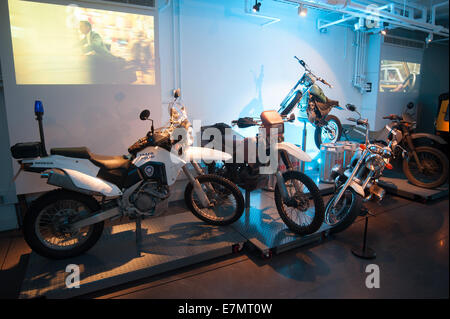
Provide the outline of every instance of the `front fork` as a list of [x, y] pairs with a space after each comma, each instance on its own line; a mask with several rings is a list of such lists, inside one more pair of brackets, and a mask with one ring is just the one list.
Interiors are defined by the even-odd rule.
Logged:
[[360, 158], [354, 168], [351, 175], [349, 177], [343, 185], [336, 198], [333, 203], [333, 207], [334, 209], [342, 197], [344, 193], [350, 184], [353, 180], [353, 179], [360, 167], [365, 158], [366, 155], [368, 151], [366, 150], [362, 153]]
[[[211, 206], [211, 204], [207, 196], [198, 180], [190, 173], [188, 167], [187, 169], [187, 165], [184, 165], [182, 169], [184, 173], [187, 177], [190, 183], [192, 183], [195, 192], [199, 198], [200, 201], [203, 207], [206, 208]], [[199, 165], [196, 163], [192, 163], [197, 165]], [[194, 164], [194, 167], [197, 171], [197, 167], [196, 169]], [[201, 169], [199, 166], [198, 169], [199, 167], [201, 171]]]
[[[285, 182], [282, 171], [277, 170], [275, 174], [277, 182], [278, 187], [280, 191], [280, 194], [284, 201], [285, 202], [289, 200], [289, 195], [286, 187]], [[293, 166], [286, 151], [280, 151], [280, 156], [286, 167], [289, 170], [293, 168]], [[302, 192], [303, 190], [303, 184], [298, 181], [299, 180], [294, 179], [293, 181], [296, 192]]]

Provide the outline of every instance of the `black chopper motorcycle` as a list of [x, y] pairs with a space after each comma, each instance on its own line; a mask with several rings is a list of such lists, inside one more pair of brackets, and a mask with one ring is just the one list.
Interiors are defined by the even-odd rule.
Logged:
[[[381, 176], [385, 168], [389, 169], [393, 168], [390, 162], [392, 155], [392, 142], [388, 146], [375, 142], [369, 140], [369, 130], [370, 126], [368, 120], [360, 117], [359, 119], [349, 118], [347, 120], [353, 122], [365, 130], [364, 142], [360, 146], [352, 158], [348, 166], [344, 167], [340, 164], [336, 165], [332, 170], [331, 177], [335, 182], [335, 192], [326, 205], [325, 216], [325, 222], [332, 227], [330, 231], [332, 233], [342, 232], [350, 226], [360, 214], [363, 210], [363, 202], [373, 199], [380, 201], [384, 198], [385, 190], [378, 185], [378, 180]], [[347, 104], [347, 109], [356, 111], [355, 106]]]
[[334, 143], [340, 139], [342, 132], [342, 126], [338, 117], [329, 114], [333, 107], [340, 109], [339, 102], [327, 98], [320, 87], [315, 83], [320, 82], [332, 88], [332, 85], [322, 78], [314, 74], [306, 63], [295, 56], [295, 58], [305, 70], [304, 74], [290, 91], [281, 103], [278, 111], [282, 116], [286, 116], [293, 111], [296, 106], [300, 107], [301, 112], [306, 112], [308, 117], [309, 122], [315, 126], [315, 132], [314, 137], [317, 148], [323, 143]]
[[[281, 116], [276, 110], [262, 112], [259, 119], [245, 117], [231, 122], [240, 128], [245, 128], [253, 126], [260, 126], [260, 134], [256, 137], [244, 138], [231, 130], [231, 127], [223, 123], [218, 123], [214, 125], [202, 128], [202, 147], [208, 147], [212, 141], [208, 129], [213, 128], [217, 130], [225, 146], [222, 150], [226, 150], [229, 154], [233, 154], [233, 160], [221, 162], [217, 161], [206, 164], [208, 174], [213, 174], [221, 176], [232, 181], [247, 192], [265, 187], [270, 177], [275, 176], [276, 184], [274, 192], [275, 203], [280, 216], [289, 229], [300, 235], [305, 235], [313, 233], [319, 229], [323, 222], [324, 204], [318, 188], [312, 179], [303, 173], [295, 170], [291, 159], [302, 161], [311, 161], [312, 159], [296, 145], [284, 141], [284, 123], [296, 119], [292, 114], [290, 118]], [[276, 165], [271, 171], [262, 173], [262, 169], [269, 167], [273, 163], [265, 162], [259, 152], [267, 154], [268, 152], [274, 154]], [[287, 169], [284, 173], [278, 164], [283, 163]], [[262, 148], [256, 152], [257, 147]], [[274, 128], [277, 133], [272, 133]], [[252, 145], [256, 146], [253, 150]]]
[[[404, 110], [402, 116], [393, 114], [382, 118], [392, 121], [378, 131], [372, 131], [368, 132], [368, 137], [370, 141], [386, 145], [392, 142], [393, 154], [393, 160], [402, 157], [403, 160], [402, 165], [403, 172], [409, 181], [414, 185], [425, 188], [434, 188], [443, 184], [447, 180], [449, 166], [447, 156], [435, 145], [443, 145], [447, 143], [438, 136], [426, 133], [414, 133], [415, 122], [411, 114]], [[348, 140], [359, 141], [362, 131], [357, 125], [343, 125], [343, 137]], [[358, 114], [361, 119], [361, 114], [357, 111], [355, 106], [348, 104], [347, 109]], [[406, 109], [412, 109], [413, 105], [411, 103], [407, 105]]]

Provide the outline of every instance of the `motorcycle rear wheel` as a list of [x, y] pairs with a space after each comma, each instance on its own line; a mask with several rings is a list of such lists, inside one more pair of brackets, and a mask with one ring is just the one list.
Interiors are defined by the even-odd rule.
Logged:
[[75, 232], [69, 233], [62, 228], [64, 222], [73, 222], [79, 219], [79, 215], [84, 212], [88, 214], [100, 210], [98, 202], [92, 197], [78, 193], [60, 189], [46, 193], [33, 202], [24, 219], [23, 231], [25, 240], [32, 250], [44, 257], [52, 259], [63, 259], [77, 256], [89, 250], [99, 239], [103, 231], [104, 223], [100, 222], [86, 227]]
[[447, 180], [448, 176], [449, 165], [448, 160], [444, 153], [434, 147], [423, 146], [415, 148], [419, 160], [424, 167], [424, 171], [420, 173], [414, 158], [411, 154], [408, 159], [403, 159], [403, 171], [409, 181], [414, 185], [425, 188], [434, 188], [440, 186]]
[[[193, 214], [198, 218], [209, 224], [222, 226], [231, 224], [239, 219], [243, 213], [244, 209], [244, 199], [242, 194], [238, 187], [233, 183], [226, 179], [216, 175], [209, 174], [207, 175], [201, 175], [196, 177], [205, 193], [212, 204], [212, 206], [207, 208], [203, 208], [200, 201], [195, 192], [192, 184], [190, 182], [186, 187], [184, 196], [186, 204]], [[214, 192], [210, 191], [207, 186], [208, 182], [213, 187]]]

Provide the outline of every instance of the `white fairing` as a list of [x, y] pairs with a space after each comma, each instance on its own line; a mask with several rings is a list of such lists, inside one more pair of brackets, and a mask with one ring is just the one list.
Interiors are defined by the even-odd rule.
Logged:
[[24, 164], [32, 164], [31, 167], [35, 168], [58, 169], [62, 170], [71, 178], [74, 185], [82, 189], [99, 193], [109, 197], [122, 195], [121, 191], [117, 186], [96, 177], [100, 169], [87, 159], [71, 158], [58, 155], [49, 155], [51, 156], [35, 159], [22, 160]]
[[282, 142], [277, 144], [278, 150], [283, 150], [285, 151], [292, 156], [304, 162], [311, 162], [312, 158], [298, 147], [295, 145], [291, 143], [286, 142]]
[[165, 167], [168, 185], [172, 185], [176, 180], [182, 167], [186, 165], [186, 161], [174, 154], [170, 152], [163, 148], [157, 146], [155, 147], [148, 147], [137, 153], [136, 157], [133, 161], [133, 164], [137, 167], [141, 166], [148, 162], [161, 162], [165, 164]]
[[231, 159], [232, 157], [230, 154], [220, 151], [212, 149], [207, 148], [195, 147], [189, 147], [186, 151], [184, 155], [184, 158], [186, 162], [190, 162], [213, 161], [227, 161]]

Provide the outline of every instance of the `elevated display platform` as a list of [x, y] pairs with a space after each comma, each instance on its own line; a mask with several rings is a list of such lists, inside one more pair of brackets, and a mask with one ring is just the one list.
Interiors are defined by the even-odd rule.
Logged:
[[[69, 298], [158, 274], [232, 253], [236, 244], [241, 247], [247, 240], [231, 227], [222, 227], [210, 226], [199, 220], [189, 212], [146, 219], [142, 221], [142, 242], [138, 247], [135, 242], [135, 223], [127, 223], [106, 228], [102, 237], [96, 245], [84, 255], [65, 260], [50, 260], [42, 257], [32, 252], [29, 260], [28, 267], [21, 289], [20, 298], [31, 298], [43, 296], [50, 298]], [[70, 264], [80, 265], [80, 288], [66, 288], [65, 280], [69, 274], [65, 268]]]
[[449, 185], [447, 184], [441, 185], [440, 187], [433, 189], [429, 189], [416, 186], [412, 184], [403, 176], [399, 174], [392, 174], [387, 176], [383, 176], [379, 181], [379, 185], [385, 189], [388, 192], [395, 195], [418, 201], [424, 202], [441, 198], [448, 197], [449, 193]]
[[328, 233], [329, 226], [323, 224], [321, 228], [315, 233], [307, 236], [299, 236], [289, 230], [281, 218], [276, 208], [273, 196], [273, 192], [261, 191], [254, 191], [250, 193], [250, 206], [239, 220], [231, 226], [235, 229], [243, 236], [267, 258], [279, 253], [315, 242], [321, 241]]

